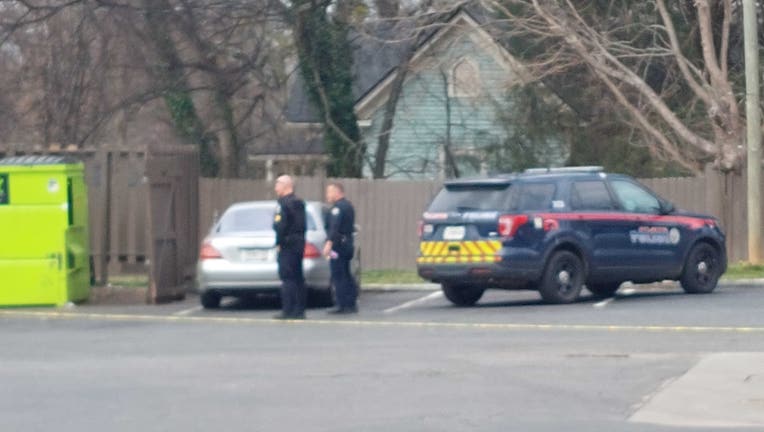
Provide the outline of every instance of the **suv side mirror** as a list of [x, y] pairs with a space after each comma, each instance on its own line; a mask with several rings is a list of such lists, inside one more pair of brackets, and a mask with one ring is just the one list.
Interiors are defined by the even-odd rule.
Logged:
[[672, 203], [665, 201], [661, 201], [661, 214], [670, 214], [672, 213], [676, 210], [674, 205]]

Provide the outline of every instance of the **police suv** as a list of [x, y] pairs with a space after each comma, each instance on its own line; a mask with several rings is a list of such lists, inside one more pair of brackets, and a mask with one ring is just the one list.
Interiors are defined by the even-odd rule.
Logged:
[[665, 280], [678, 280], [686, 293], [711, 293], [727, 266], [725, 236], [715, 217], [678, 211], [672, 204], [659, 197], [631, 177], [603, 172], [602, 167], [567, 167], [554, 169], [529, 169], [522, 173], [475, 179], [459, 179], [446, 182], [423, 215], [420, 225], [420, 248], [417, 260], [418, 273], [422, 278], [441, 284], [444, 295], [455, 305], [466, 306], [475, 304], [487, 288], [538, 290], [545, 302], [570, 303], [578, 298], [584, 285], [596, 296], [611, 297], [623, 282], [646, 283]]

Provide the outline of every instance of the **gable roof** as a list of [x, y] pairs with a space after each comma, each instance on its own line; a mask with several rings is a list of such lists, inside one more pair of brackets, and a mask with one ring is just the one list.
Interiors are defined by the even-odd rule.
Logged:
[[[423, 23], [414, 17], [397, 20], [380, 21], [367, 25], [360, 31], [353, 31], [350, 36], [353, 49], [353, 95], [356, 103], [362, 100], [387, 79], [392, 76], [408, 51], [415, 45], [417, 50], [427, 46], [431, 39], [451, 21], [460, 14], [466, 14], [476, 22], [486, 22], [487, 11], [477, 6], [462, 5], [445, 13], [433, 14]], [[321, 123], [320, 115], [312, 105], [301, 74], [297, 73], [290, 89], [285, 114], [287, 121], [295, 123]], [[415, 34], [416, 25], [425, 28], [418, 38], [406, 36]]]

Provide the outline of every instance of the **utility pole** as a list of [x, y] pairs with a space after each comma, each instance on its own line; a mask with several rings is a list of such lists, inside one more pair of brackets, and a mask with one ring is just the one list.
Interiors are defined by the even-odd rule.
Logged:
[[755, 264], [760, 263], [761, 245], [761, 195], [760, 190], [761, 168], [761, 115], [759, 107], [760, 92], [759, 87], [759, 63], [756, 0], [743, 0], [744, 32], [745, 62], [746, 90], [747, 147], [747, 209], [748, 231], [748, 262]]

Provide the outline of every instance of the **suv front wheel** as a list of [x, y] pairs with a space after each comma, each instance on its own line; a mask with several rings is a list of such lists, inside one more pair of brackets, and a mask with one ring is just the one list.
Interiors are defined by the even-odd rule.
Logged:
[[583, 287], [584, 275], [584, 266], [582, 261], [578, 256], [571, 252], [563, 250], [552, 254], [547, 264], [538, 289], [542, 297], [545, 302], [558, 304], [567, 303], [571, 303], [577, 299]]
[[472, 306], [481, 298], [485, 290], [483, 288], [479, 288], [467, 285], [457, 284], [447, 284], [445, 283], [441, 285], [444, 296], [456, 306]]
[[686, 293], [699, 294], [712, 292], [716, 287], [721, 274], [721, 259], [718, 251], [708, 243], [702, 242], [697, 244], [693, 247], [688, 255], [687, 261], [682, 275], [680, 281], [682, 287]]

